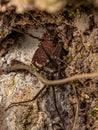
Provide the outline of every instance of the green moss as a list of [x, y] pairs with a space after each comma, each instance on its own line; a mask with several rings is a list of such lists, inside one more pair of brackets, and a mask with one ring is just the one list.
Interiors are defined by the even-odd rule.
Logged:
[[84, 59], [82, 58], [84, 57], [81, 53], [80, 58], [80, 59]]
[[96, 120], [98, 120], [98, 117], [96, 117]]
[[[98, 119], [97, 113], [98, 114], [98, 107], [94, 108], [95, 109], [90, 111], [89, 115], [90, 114], [90, 116], [96, 117]], [[96, 116], [97, 116], [97, 117]]]
[[75, 17], [74, 11], [68, 8], [69, 9], [65, 8], [62, 10], [62, 15], [63, 15], [65, 19], [69, 20], [73, 20]]
[[92, 46], [90, 44], [88, 47], [87, 45], [87, 50], [90, 51], [92, 50]]
[[70, 63], [73, 59], [71, 54], [68, 58], [68, 63]]
[[91, 116], [95, 116], [96, 115], [96, 111], [95, 110], [91, 110], [93, 111], [90, 111], [89, 115]]
[[71, 12], [69, 12], [69, 16], [68, 14], [69, 19], [74, 19], [74, 14]]
[[95, 109], [98, 113], [98, 107], [97, 107]]
[[73, 80], [73, 84], [75, 87], [79, 87], [81, 84], [79, 80], [75, 80], [74, 82]]

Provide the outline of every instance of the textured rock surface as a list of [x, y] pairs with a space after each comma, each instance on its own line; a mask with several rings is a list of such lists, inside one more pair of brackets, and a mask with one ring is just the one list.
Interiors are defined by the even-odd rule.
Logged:
[[[57, 125], [60, 120], [54, 106], [53, 96], [53, 92], [52, 89], [47, 89], [47, 93], [42, 93], [37, 101], [34, 101], [29, 103], [25, 103], [25, 105], [14, 106], [9, 109], [5, 112], [5, 108], [10, 104], [14, 102], [18, 102], [27, 100], [32, 99], [37, 92], [43, 85], [37, 78], [32, 75], [25, 72], [12, 72], [8, 74], [4, 74], [0, 76], [0, 106], [1, 104], [0, 111], [0, 125], [2, 126], [0, 129], [3, 130], [45, 130], [47, 129], [52, 130], [53, 128], [52, 124], [55, 124], [55, 127], [59, 128], [62, 127]], [[29, 65], [31, 64], [32, 57], [34, 53], [38, 46], [39, 41], [32, 38], [28, 36], [23, 37], [19, 36], [18, 38], [17, 36], [16, 44], [15, 44], [8, 49], [8, 52], [4, 57], [0, 58], [0, 67], [5, 66], [10, 64], [11, 60], [15, 59]], [[66, 118], [67, 116], [66, 107], [62, 107], [66, 105], [66, 100], [65, 100], [68, 95], [70, 91], [70, 87], [69, 85], [67, 89], [66, 87], [66, 94], [64, 90], [60, 88], [56, 90], [57, 95], [58, 107], [60, 111], [63, 115], [65, 119], [65, 125], [67, 122]], [[40, 37], [42, 36], [45, 30], [41, 29], [35, 30], [30, 29], [29, 32], [36, 36]], [[72, 128], [72, 123], [71, 126]]]
[[[4, 103], [4, 107], [7, 107], [10, 103], [15, 102], [23, 101], [31, 99], [36, 93], [43, 85], [37, 78], [32, 75], [19, 72], [20, 73], [16, 72], [18, 73], [12, 72], [14, 73], [5, 74], [0, 76], [0, 103], [2, 107], [0, 111], [2, 120], [3, 120], [4, 126], [3, 127], [5, 128], [0, 128], [2, 130], [6, 130], [4, 129], [11, 130], [15, 130], [24, 129], [22, 125], [23, 125], [22, 123], [26, 122], [27, 119], [25, 116], [29, 116], [24, 114], [28, 113], [30, 113], [25, 111], [31, 111], [28, 109], [34, 110], [33, 116], [39, 116], [37, 112], [38, 111], [36, 107], [37, 107], [36, 103], [31, 105], [30, 108], [27, 105], [26, 109], [23, 107], [13, 107], [13, 108], [8, 110], [8, 112], [1, 112], [2, 111], [4, 111], [3, 105]], [[12, 59], [16, 59], [23, 62], [23, 63], [30, 64], [31, 64], [32, 56], [38, 45], [39, 41], [36, 40], [28, 36], [26, 36], [22, 38], [20, 37], [18, 37], [16, 42], [18, 43], [13, 46], [13, 47], [9, 49], [7, 54], [5, 57], [1, 58], [0, 59], [0, 66], [4, 66], [9, 65]], [[43, 30], [39, 30], [38, 30], [37, 34], [39, 36], [42, 32], [43, 34]], [[24, 119], [23, 118], [23, 122], [20, 123], [21, 117], [22, 115]], [[6, 117], [4, 120], [2, 119], [2, 118], [6, 116]], [[37, 120], [38, 117], [33, 117]], [[0, 125], [1, 127], [1, 123]], [[41, 33], [40, 32], [41, 31]]]

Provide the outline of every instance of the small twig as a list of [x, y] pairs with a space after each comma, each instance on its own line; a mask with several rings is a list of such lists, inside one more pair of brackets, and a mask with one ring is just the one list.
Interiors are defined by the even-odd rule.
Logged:
[[[34, 75], [43, 83], [49, 87], [52, 85], [57, 85], [64, 84], [70, 82], [74, 80], [80, 79], [93, 78], [98, 77], [98, 72], [96, 73], [91, 73], [79, 74], [78, 76], [78, 74], [71, 77], [62, 79], [54, 80], [49, 80], [44, 78], [41, 74], [37, 72], [33, 66], [25, 65], [26, 64], [16, 63], [18, 64], [6, 67], [0, 69], [0, 74], [6, 73], [7, 72], [8, 73], [9, 72], [21, 70], [25, 70]], [[35, 98], [36, 97], [37, 98], [42, 91], [47, 87], [43, 86], [41, 89], [41, 90], [38, 91], [34, 98], [28, 101], [18, 102], [20, 103], [33, 101]], [[18, 103], [14, 103], [11, 105], [18, 105]]]
[[25, 70], [34, 75], [43, 83], [47, 85], [56, 85], [60, 84], [58, 85], [63, 84], [70, 82], [74, 80], [75, 80], [79, 79], [77, 80], [84, 79], [93, 78], [98, 77], [98, 72], [92, 73], [77, 74], [73, 76], [67, 78], [54, 80], [49, 80], [44, 78], [41, 74], [37, 72], [33, 66], [31, 66], [19, 63], [19, 64], [14, 65], [3, 68], [1, 68], [0, 73], [2, 74], [7, 72], [8, 73], [13, 71], [24, 70]]
[[84, 79], [93, 78], [98, 77], [98, 72], [92, 73], [87, 73], [74, 75], [74, 76], [62, 79], [52, 80], [45, 79], [41, 74], [37, 72], [33, 66], [26, 65], [24, 64], [19, 64], [21, 63], [14, 65], [3, 68], [1, 68], [0, 73], [2, 74], [7, 72], [8, 73], [9, 72], [21, 70], [25, 70], [34, 75], [43, 83], [47, 85], [56, 85], [60, 84], [58, 85], [63, 84], [70, 82], [74, 80], [75, 80], [79, 79], [77, 80]]
[[76, 97], [76, 103], [77, 101], [76, 105], [76, 109], [75, 114], [74, 121], [73, 125], [72, 130], [75, 130], [75, 127], [77, 122], [79, 109], [79, 103], [77, 94], [76, 89], [73, 85], [73, 89]]

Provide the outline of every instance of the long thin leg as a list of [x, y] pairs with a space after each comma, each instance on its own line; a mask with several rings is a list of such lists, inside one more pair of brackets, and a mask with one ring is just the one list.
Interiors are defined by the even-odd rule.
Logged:
[[66, 130], [64, 121], [57, 106], [57, 103], [55, 90], [55, 86], [52, 86], [53, 94], [53, 96], [55, 108], [59, 116], [63, 126], [64, 130]]
[[5, 109], [6, 111], [12, 107], [22, 105], [20, 106], [27, 104], [25, 103], [29, 103], [37, 99], [37, 98], [42, 92], [42, 91], [47, 87], [44, 85], [33, 98], [29, 100], [18, 102], [14, 102], [12, 103]]

